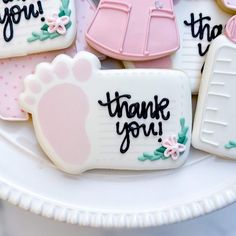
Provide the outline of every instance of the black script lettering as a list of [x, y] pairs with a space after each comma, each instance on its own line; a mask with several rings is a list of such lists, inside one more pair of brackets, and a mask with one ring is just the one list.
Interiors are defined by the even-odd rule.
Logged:
[[3, 0], [3, 3], [7, 4], [7, 3], [15, 1], [13, 0]]
[[[164, 120], [168, 120], [170, 117], [170, 113], [168, 110], [165, 114], [165, 109], [168, 107], [169, 103], [169, 99], [165, 98], [164, 98], [159, 101], [158, 96], [154, 95], [154, 103], [153, 101], [149, 101], [148, 103], [144, 101], [141, 102], [141, 104], [137, 102], [135, 103], [130, 104], [125, 100], [129, 100], [131, 99], [131, 95], [127, 94], [121, 95], [117, 92], [115, 92], [115, 98], [111, 100], [110, 93], [111, 92], [107, 92], [106, 95], [106, 102], [102, 102], [101, 100], [98, 101], [99, 105], [103, 106], [107, 106], [110, 117], [114, 117], [116, 116], [119, 118], [123, 117], [125, 114], [128, 119], [136, 117], [140, 119], [142, 118], [147, 120], [148, 116], [148, 115], [152, 118], [158, 119], [162, 118]], [[111, 106], [115, 104], [115, 108]]]
[[[210, 16], [203, 16], [202, 12], [201, 14], [200, 12], [199, 17], [200, 18], [196, 19], [194, 13], [191, 13], [190, 16], [190, 21], [185, 20], [184, 23], [186, 26], [190, 26], [192, 38], [199, 38], [199, 40], [203, 40], [205, 37], [209, 43], [222, 33], [223, 29], [223, 25], [219, 24], [220, 25], [214, 25], [212, 29], [211, 28], [210, 24], [209, 24], [211, 21], [212, 20]], [[205, 50], [200, 42], [198, 45], [198, 51], [200, 56], [205, 56], [209, 49], [210, 43]]]
[[[36, 18], [41, 14], [43, 14], [43, 10], [41, 1], [37, 1], [37, 7], [38, 9], [36, 11], [36, 6], [33, 4], [28, 5], [30, 6], [25, 6], [21, 7], [18, 5], [14, 5], [9, 8], [7, 7], [4, 8], [4, 12], [0, 15], [0, 24], [4, 25], [3, 30], [3, 37], [6, 42], [10, 42], [13, 39], [14, 35], [14, 24], [19, 24], [23, 16], [26, 20], [30, 20], [32, 18]], [[4, 3], [8, 3], [9, 1], [10, 0], [5, 0]]]
[[[170, 111], [165, 111], [169, 105], [169, 99], [165, 98], [159, 100], [157, 95], [153, 96], [154, 100], [147, 102], [143, 101], [141, 102], [129, 103], [129, 100], [132, 98], [130, 94], [126, 94], [120, 95], [116, 90], [114, 99], [111, 98], [110, 92], [106, 92], [106, 101], [104, 102], [99, 99], [98, 104], [104, 107], [107, 107], [108, 113], [110, 117], [115, 118], [113, 117], [121, 118], [125, 116], [129, 119], [135, 118], [140, 119], [140, 123], [136, 121], [126, 122], [123, 125], [119, 122], [116, 123], [116, 133], [119, 135], [124, 135], [124, 137], [120, 147], [120, 151], [122, 154], [126, 153], [129, 149], [131, 141], [131, 138], [138, 138], [141, 133], [146, 137], [151, 135], [156, 136], [163, 136], [163, 128], [162, 121], [157, 122], [159, 123], [151, 122], [148, 125], [143, 123], [141, 119], [145, 119], [149, 118], [157, 120], [161, 119], [164, 120], [168, 120], [170, 117]], [[160, 142], [163, 140], [159, 137], [158, 142]]]
[[147, 137], [151, 135], [156, 136], [159, 134], [157, 133], [159, 132], [155, 131], [155, 125], [152, 121], [148, 127], [144, 124], [139, 125], [136, 121], [133, 121], [129, 123], [127, 122], [125, 122], [122, 129], [120, 129], [120, 122], [117, 122], [116, 125], [116, 131], [118, 135], [123, 135], [124, 133], [124, 138], [121, 144], [120, 148], [120, 152], [123, 154], [127, 152], [130, 146], [130, 136], [132, 136], [134, 138], [138, 138], [140, 134], [140, 133], [142, 129], [143, 135]]

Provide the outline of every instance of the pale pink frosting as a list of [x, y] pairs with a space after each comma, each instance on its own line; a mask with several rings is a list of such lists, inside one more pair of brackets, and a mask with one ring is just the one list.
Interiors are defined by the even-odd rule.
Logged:
[[180, 154], [184, 152], [186, 148], [185, 145], [178, 143], [177, 138], [175, 135], [172, 135], [172, 136], [164, 140], [162, 144], [166, 149], [164, 153], [165, 158], [166, 157], [170, 157], [170, 155], [173, 160], [178, 160]]
[[56, 13], [51, 16], [53, 17], [48, 17], [47, 20], [48, 26], [49, 24], [48, 32], [51, 33], [52, 33], [56, 32], [60, 34], [65, 34], [67, 30], [65, 26], [69, 23], [70, 19], [68, 16], [65, 16], [59, 17]]
[[234, 10], [236, 10], [236, 0], [221, 0], [225, 6], [226, 7], [229, 9]]
[[228, 38], [233, 42], [236, 43], [236, 16], [232, 16], [234, 17], [231, 17], [229, 21], [227, 23], [225, 30], [225, 34], [227, 37]]

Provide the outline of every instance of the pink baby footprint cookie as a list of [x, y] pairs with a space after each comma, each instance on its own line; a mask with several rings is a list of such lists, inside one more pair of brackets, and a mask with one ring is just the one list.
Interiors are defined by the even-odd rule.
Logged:
[[[86, 164], [87, 159], [90, 153], [90, 144], [86, 132], [86, 121], [89, 110], [89, 103], [86, 93], [80, 87], [84, 83], [91, 78], [92, 71], [92, 67], [90, 63], [80, 55], [73, 60], [66, 55], [62, 55], [56, 58], [51, 65], [44, 63], [40, 64], [36, 70], [36, 74], [28, 76], [25, 80], [25, 90], [20, 98], [23, 109], [32, 114], [36, 134], [39, 142], [46, 153], [52, 160], [57, 165], [62, 169], [69, 173], [77, 172], [78, 167], [83, 168]], [[88, 53], [87, 57], [91, 56]], [[68, 67], [71, 63], [71, 68]]]
[[[59, 55], [51, 64], [43, 63], [38, 65], [35, 74], [29, 75], [25, 80], [25, 89], [20, 98], [20, 103], [25, 111], [31, 113], [37, 139], [43, 150], [58, 168], [70, 174], [78, 174], [89, 169], [120, 169], [143, 170], [163, 169], [176, 168], [183, 164], [188, 156], [190, 144], [191, 124], [191, 93], [188, 79], [183, 72], [171, 70], [101, 70], [101, 64], [97, 57], [87, 52], [80, 52], [73, 59], [65, 55]], [[182, 147], [181, 151], [177, 149], [175, 159], [165, 150], [165, 142], [171, 137], [176, 137], [176, 143], [171, 146], [171, 151], [175, 146]]]

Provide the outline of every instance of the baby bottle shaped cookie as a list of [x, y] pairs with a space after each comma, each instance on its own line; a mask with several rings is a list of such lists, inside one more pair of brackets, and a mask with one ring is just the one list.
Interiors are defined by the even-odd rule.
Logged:
[[218, 4], [224, 11], [234, 14], [236, 13], [236, 0], [217, 0]]
[[141, 61], [153, 59], [165, 56], [171, 54], [179, 48], [179, 36], [175, 16], [173, 10], [173, 0], [101, 0], [93, 20], [87, 31], [86, 37], [89, 44], [97, 50], [111, 57], [123, 60]]
[[202, 82], [200, 87], [198, 103], [195, 118], [192, 143], [194, 147], [216, 155], [236, 159], [236, 124], [235, 120], [236, 114], [235, 103], [236, 105], [236, 95], [235, 91], [236, 85], [236, 16], [234, 16], [227, 23], [224, 36], [223, 34], [213, 41], [206, 59], [205, 66], [202, 77]]

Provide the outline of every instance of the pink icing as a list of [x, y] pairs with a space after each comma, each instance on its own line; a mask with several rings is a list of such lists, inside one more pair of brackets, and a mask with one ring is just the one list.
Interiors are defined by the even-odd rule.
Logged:
[[173, 0], [101, 0], [95, 15], [87, 31], [86, 38], [89, 44], [97, 50], [107, 55], [117, 59], [139, 61], [154, 59], [162, 57], [171, 54], [179, 48], [179, 36], [175, 16], [173, 12]]
[[47, 84], [50, 83], [53, 79], [52, 75], [50, 71], [46, 69], [42, 70], [44, 71], [40, 71], [40, 73], [38, 75], [40, 79], [41, 80], [45, 83]]
[[36, 94], [41, 92], [41, 88], [40, 84], [36, 83], [33, 81], [32, 83], [32, 80], [29, 84], [29, 87], [32, 92]]
[[49, 25], [48, 30], [49, 33], [53, 33], [56, 32], [62, 35], [66, 33], [67, 30], [65, 26], [69, 23], [70, 19], [68, 16], [65, 16], [59, 17], [57, 13], [54, 13], [52, 17], [48, 17], [47, 20], [47, 24]]
[[232, 42], [236, 43], [236, 16], [233, 16], [227, 23], [225, 29], [225, 34]]
[[23, 79], [28, 75], [34, 72], [36, 65], [42, 62], [51, 62], [57, 55], [61, 53], [65, 53], [72, 56], [76, 53], [75, 51], [75, 47], [68, 48], [70, 49], [46, 53], [16, 58], [13, 58], [0, 60], [0, 104], [0, 118], [7, 120], [28, 120], [28, 114], [22, 111], [19, 105], [18, 100], [20, 94], [23, 90]]
[[[67, 54], [71, 56], [75, 55], [76, 51], [80, 51], [88, 49], [88, 46], [84, 39], [85, 30], [87, 22], [87, 18], [91, 18], [91, 16], [95, 11], [95, 7], [93, 3], [89, 0], [76, 0], [76, 13], [78, 25], [78, 31], [76, 43], [76, 49], [74, 45], [69, 49], [52, 52], [38, 54], [22, 57], [16, 58], [4, 59], [0, 60], [0, 118], [7, 120], [27, 120], [29, 115], [22, 110], [19, 105], [18, 100], [20, 94], [23, 90], [23, 80], [28, 74], [34, 73], [36, 65], [42, 62], [50, 62], [58, 55], [62, 53]], [[42, 76], [46, 81], [50, 82], [51, 78], [43, 75]], [[61, 72], [63, 77], [66, 72], [62, 67], [60, 72]]]
[[66, 63], [62, 62], [58, 62], [54, 67], [54, 71], [59, 78], [62, 79], [63, 79], [68, 76], [69, 72], [69, 70]]
[[76, 78], [81, 81], [85, 81], [89, 79], [92, 73], [92, 70], [91, 65], [87, 60], [79, 59], [74, 65], [72, 69], [73, 72], [75, 77]]
[[68, 84], [64, 84], [55, 86], [46, 93], [40, 100], [38, 110], [38, 120], [40, 128], [44, 137], [50, 145], [51, 149], [54, 150], [55, 154], [61, 158], [66, 163], [72, 165], [82, 165], [86, 160], [90, 152], [90, 145], [88, 137], [86, 133], [86, 120], [89, 110], [89, 106], [86, 95], [79, 87]]
[[221, 0], [224, 5], [229, 9], [234, 10], [236, 10], [236, 0]]
[[164, 151], [164, 156], [166, 157], [170, 157], [174, 160], [178, 160], [180, 154], [184, 152], [186, 148], [185, 145], [181, 144], [177, 142], [177, 137], [174, 135], [172, 135], [172, 136], [164, 140], [162, 145], [166, 148], [165, 153]]

